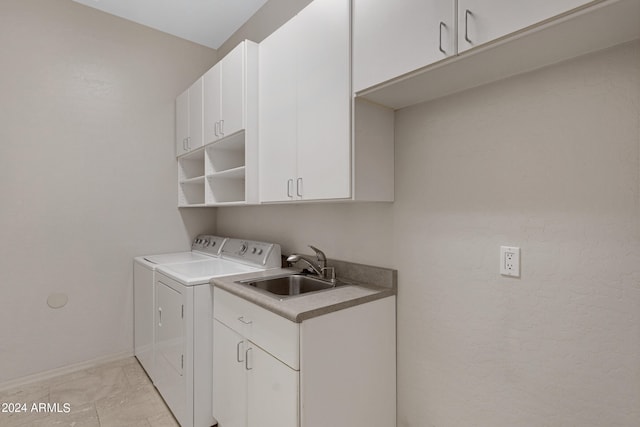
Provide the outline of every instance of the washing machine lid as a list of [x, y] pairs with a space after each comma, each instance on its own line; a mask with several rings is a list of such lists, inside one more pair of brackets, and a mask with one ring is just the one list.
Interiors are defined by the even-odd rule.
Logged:
[[183, 284], [188, 286], [204, 284], [208, 284], [211, 278], [259, 271], [264, 269], [254, 267], [222, 259], [214, 258], [208, 260], [177, 264], [171, 264], [163, 266], [159, 266], [157, 270], [167, 276]]
[[204, 260], [211, 259], [210, 256], [195, 252], [179, 252], [175, 253], [162, 254], [145, 256], [142, 258], [152, 264], [156, 264], [160, 265], [163, 264], [184, 263], [194, 261]]

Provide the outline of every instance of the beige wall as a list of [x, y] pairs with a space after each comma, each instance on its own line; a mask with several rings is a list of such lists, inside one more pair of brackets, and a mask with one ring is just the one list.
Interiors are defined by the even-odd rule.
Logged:
[[[0, 2], [0, 197], [0, 276], [0, 382], [86, 360], [132, 351], [131, 257], [140, 254], [187, 248], [190, 237], [217, 224], [217, 233], [278, 241], [285, 252], [308, 251], [306, 244], [318, 245], [331, 257], [399, 269], [398, 320], [398, 423], [399, 427], [519, 426], [635, 426], [640, 424], [640, 269], [639, 221], [640, 43], [632, 43], [397, 112], [396, 117], [396, 202], [392, 204], [321, 204], [236, 208], [176, 210], [173, 98], [216, 61], [216, 52], [144, 28], [64, 0], [9, 0]], [[259, 41], [305, 2], [272, 1], [276, 6], [261, 12], [219, 49], [221, 56], [245, 36]], [[498, 275], [498, 249], [501, 244], [522, 247], [522, 279], [507, 279]], [[47, 308], [46, 297], [54, 291], [69, 294], [69, 304], [58, 311]]]
[[[637, 42], [399, 112], [396, 117], [396, 202], [394, 206], [394, 248], [408, 248], [408, 257], [397, 251], [393, 258], [401, 279], [398, 307], [399, 371], [399, 426], [604, 426], [640, 426], [640, 287], [639, 202], [640, 46]], [[498, 274], [498, 248], [502, 244], [522, 247], [522, 279], [501, 278]]]
[[227, 40], [219, 47], [218, 51], [220, 59], [224, 56], [243, 40], [248, 39], [258, 43], [272, 33], [274, 29], [282, 25], [301, 10], [313, 0], [269, 0], [250, 19]]
[[[174, 98], [216, 61], [216, 52], [90, 9], [68, 0], [3, 0], [0, 5], [0, 276], [0, 382], [113, 354], [132, 352], [132, 257], [153, 252], [187, 250], [191, 236], [215, 228], [215, 214], [210, 210], [178, 210], [174, 137]], [[46, 305], [48, 295], [57, 292], [67, 293], [70, 302], [63, 308], [54, 311]]]
[[[310, 204], [218, 209], [217, 232], [280, 242], [284, 252], [310, 252], [306, 244], [316, 245], [335, 258], [397, 268], [399, 272], [398, 317], [398, 426], [403, 427], [441, 427], [640, 426], [640, 247], [639, 242], [640, 44], [635, 42], [400, 111], [396, 115], [396, 201], [392, 204]], [[522, 277], [518, 279], [499, 276], [499, 245], [522, 247]]]

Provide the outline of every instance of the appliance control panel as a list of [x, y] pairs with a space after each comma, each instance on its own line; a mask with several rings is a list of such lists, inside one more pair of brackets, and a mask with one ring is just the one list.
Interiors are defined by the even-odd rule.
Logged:
[[277, 268], [281, 266], [281, 250], [278, 244], [238, 239], [230, 238], [225, 241], [222, 249], [221, 256], [244, 264], [260, 266], [266, 268]]
[[194, 240], [192, 244], [192, 250], [202, 252], [208, 255], [216, 256], [220, 256], [224, 243], [227, 239], [226, 238], [212, 235], [198, 235]]

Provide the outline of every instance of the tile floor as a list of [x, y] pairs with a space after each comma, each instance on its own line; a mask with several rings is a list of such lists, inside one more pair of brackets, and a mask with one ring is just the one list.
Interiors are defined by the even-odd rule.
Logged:
[[[39, 427], [62, 426], [87, 427], [179, 427], [166, 405], [135, 358], [131, 357], [9, 390], [0, 392], [0, 427]], [[42, 403], [50, 403], [49, 407], [39, 411], [38, 406]], [[15, 412], [15, 403], [26, 410], [26, 412]]]

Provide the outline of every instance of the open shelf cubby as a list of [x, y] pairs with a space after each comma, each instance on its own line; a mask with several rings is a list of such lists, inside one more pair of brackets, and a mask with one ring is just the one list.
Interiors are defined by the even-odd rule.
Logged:
[[179, 183], [178, 194], [178, 206], [182, 207], [198, 205], [204, 205], [205, 201], [205, 186], [204, 177], [199, 179], [195, 179]]
[[245, 194], [245, 184], [244, 173], [240, 176], [234, 177], [227, 174], [214, 175], [206, 178], [206, 204], [208, 205], [215, 204], [244, 203], [246, 199]]
[[178, 182], [184, 182], [196, 178], [204, 177], [205, 172], [204, 149], [199, 149], [178, 158]]
[[245, 179], [246, 170], [245, 151], [245, 132], [241, 131], [205, 147], [205, 175], [206, 179], [205, 188], [205, 204], [210, 205], [233, 204], [241, 204], [246, 202]]
[[209, 145], [205, 149], [206, 154], [205, 159], [205, 172], [207, 176], [220, 172], [245, 166], [245, 144], [244, 140], [245, 132], [241, 131], [222, 140]]
[[245, 139], [245, 131], [240, 131], [178, 158], [178, 185], [179, 199], [178, 203], [180, 207], [235, 205], [247, 204], [246, 178], [247, 174]]

